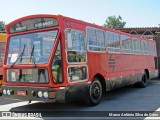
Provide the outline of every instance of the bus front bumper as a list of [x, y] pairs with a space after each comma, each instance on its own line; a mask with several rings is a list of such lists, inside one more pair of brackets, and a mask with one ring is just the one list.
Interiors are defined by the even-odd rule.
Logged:
[[83, 84], [85, 85], [78, 85], [66, 87], [52, 88], [42, 87], [38, 87], [20, 86], [14, 86], [2, 85], [3, 94], [2, 94], [4, 98], [8, 98], [17, 99], [28, 101], [36, 101], [53, 102], [58, 102], [63, 103], [73, 101], [78, 99], [85, 98], [88, 94], [88, 84]]

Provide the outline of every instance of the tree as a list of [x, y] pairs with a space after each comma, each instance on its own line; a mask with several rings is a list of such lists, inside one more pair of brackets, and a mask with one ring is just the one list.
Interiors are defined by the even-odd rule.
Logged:
[[1, 21], [0, 22], [0, 31], [5, 31], [5, 22]]
[[125, 21], [122, 21], [122, 17], [120, 16], [116, 17], [115, 15], [113, 16], [109, 16], [106, 20], [104, 26], [110, 28], [124, 28], [124, 27], [126, 23]]

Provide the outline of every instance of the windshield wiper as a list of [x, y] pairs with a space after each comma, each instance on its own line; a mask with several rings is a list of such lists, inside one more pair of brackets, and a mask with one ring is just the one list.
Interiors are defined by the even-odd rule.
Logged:
[[35, 62], [34, 49], [35, 45], [33, 45], [31, 52], [30, 58], [30, 62], [33, 57], [33, 61], [35, 68], [36, 66]]
[[22, 51], [18, 57], [17, 57], [16, 61], [12, 64], [10, 68], [11, 68], [18, 62], [19, 58], [21, 62], [22, 61], [22, 57], [24, 53], [26, 45], [25, 43]]

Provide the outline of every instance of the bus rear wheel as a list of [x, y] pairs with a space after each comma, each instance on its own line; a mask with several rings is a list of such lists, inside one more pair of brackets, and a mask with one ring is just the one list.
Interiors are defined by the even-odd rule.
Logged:
[[137, 87], [144, 88], [147, 86], [147, 82], [148, 80], [146, 72], [142, 75], [142, 79], [140, 83], [139, 81], [136, 85]]
[[100, 101], [102, 96], [102, 86], [100, 82], [96, 77], [90, 85], [87, 98], [86, 99], [86, 104], [90, 106], [94, 106], [98, 104], [99, 104]]

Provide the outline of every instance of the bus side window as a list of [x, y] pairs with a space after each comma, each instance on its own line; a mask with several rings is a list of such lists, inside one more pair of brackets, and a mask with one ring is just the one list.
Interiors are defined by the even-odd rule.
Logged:
[[60, 41], [57, 47], [57, 50], [56, 50], [52, 64], [52, 75], [54, 83], [61, 83], [62, 81], [62, 65], [61, 54]]
[[76, 67], [72, 66], [68, 68], [68, 79], [70, 82], [81, 81], [88, 79], [87, 78], [87, 67], [85, 66], [74, 66]]
[[66, 29], [65, 31], [66, 39], [66, 43], [67, 57], [67, 61], [70, 63], [85, 62], [86, 62], [86, 54], [85, 45], [85, 41], [84, 36], [85, 36], [83, 31], [74, 30]]

